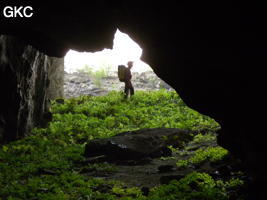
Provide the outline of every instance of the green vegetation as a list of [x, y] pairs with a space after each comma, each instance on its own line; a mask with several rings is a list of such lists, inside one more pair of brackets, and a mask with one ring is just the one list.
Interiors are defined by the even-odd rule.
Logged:
[[202, 143], [215, 141], [216, 137], [217, 136], [213, 133], [209, 133], [205, 134], [199, 134], [195, 135], [193, 139], [190, 143], [191, 144], [197, 144]]
[[186, 106], [175, 92], [170, 92], [163, 90], [156, 92], [144, 92], [138, 91], [134, 97], [128, 101], [123, 101], [119, 92], [113, 92], [106, 96], [96, 97], [82, 97], [75, 99], [66, 100], [64, 104], [58, 104], [53, 106], [54, 119], [47, 130], [52, 134], [59, 134], [66, 133], [71, 135], [75, 135], [75, 139], [80, 138], [92, 139], [96, 137], [109, 137], [123, 131], [129, 131], [144, 128], [169, 127], [194, 130], [201, 129], [209, 129], [214, 131], [218, 129], [219, 125], [212, 119], [206, 116], [202, 115]]
[[[0, 152], [0, 199], [16, 200], [21, 199], [31, 200], [36, 199], [48, 200], [53, 199], [59, 200], [74, 199], [115, 200], [119, 199], [128, 200], [152, 200], [162, 199], [166, 200], [181, 199], [227, 199], [227, 188], [235, 187], [242, 184], [242, 180], [234, 179], [227, 181], [212, 179], [208, 174], [195, 172], [178, 181], [173, 181], [167, 185], [162, 185], [151, 190], [148, 196], [144, 196], [139, 188], [128, 188], [122, 183], [94, 178], [86, 173], [93, 171], [109, 173], [117, 170], [115, 166], [106, 163], [88, 164], [83, 156], [84, 148], [87, 141], [96, 138], [109, 137], [124, 131], [130, 131], [142, 128], [170, 127], [194, 130], [204, 129], [215, 131], [220, 127], [215, 121], [194, 111], [186, 106], [176, 93], [162, 90], [157, 92], [137, 92], [131, 100], [124, 100], [120, 92], [113, 92], [106, 96], [96, 97], [83, 97], [62, 101], [54, 102], [52, 108], [53, 120], [46, 129], [37, 128], [32, 131], [32, 135], [20, 140], [1, 147]], [[209, 149], [197, 151], [195, 159], [191, 158], [190, 162], [201, 162], [203, 158], [213, 160], [221, 159], [225, 154], [221, 148]]]
[[94, 71], [93, 67], [88, 67], [90, 66], [86, 65], [84, 67], [78, 70], [78, 72], [87, 73], [89, 77], [90, 76], [93, 80], [93, 82], [96, 86], [100, 87], [102, 86], [101, 79], [105, 77], [109, 76], [111, 68], [111, 66], [107, 66], [105, 65], [103, 66], [99, 69], [95, 71]]
[[242, 186], [244, 183], [243, 181], [237, 178], [230, 179], [229, 181], [215, 180], [212, 177], [205, 173], [194, 172], [189, 174], [185, 177], [179, 180], [173, 180], [170, 184], [166, 185], [162, 185], [158, 187], [153, 188], [150, 192], [148, 196], [143, 196], [139, 188], [128, 188], [124, 189], [120, 187], [113, 187], [112, 191], [117, 197], [121, 197], [121, 199], [130, 200], [134, 199], [139, 200], [180, 200], [178, 199], [185, 200], [199, 199], [208, 200], [224, 200], [228, 199], [227, 195], [227, 191], [236, 187]]
[[212, 177], [205, 173], [193, 172], [178, 181], [177, 180], [171, 181], [171, 183], [167, 185], [163, 185], [155, 188], [152, 190], [148, 199], [159, 200], [163, 199], [170, 200], [174, 200], [178, 199], [187, 200], [197, 199], [210, 200], [224, 200], [228, 199], [226, 190], [228, 189], [243, 185], [243, 181], [237, 178], [229, 181], [224, 181], [220, 180], [216, 181]]
[[217, 162], [223, 159], [227, 156], [228, 152], [227, 150], [221, 147], [218, 146], [216, 147], [201, 148], [196, 151], [192, 157], [187, 160], [180, 160], [177, 162], [177, 166], [180, 167], [185, 167], [189, 165], [189, 164], [193, 164], [194, 165], [203, 163], [204, 161]]

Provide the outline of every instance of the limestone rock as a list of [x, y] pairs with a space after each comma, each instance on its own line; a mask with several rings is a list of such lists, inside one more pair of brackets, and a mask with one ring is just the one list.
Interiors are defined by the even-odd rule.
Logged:
[[[58, 59], [56, 58], [51, 58], [40, 52], [30, 45], [26, 44], [24, 41], [11, 36], [0, 36], [0, 83], [1, 97], [0, 112], [0, 141], [9, 141], [23, 137], [35, 126], [44, 126], [49, 118], [48, 108], [49, 104], [49, 85], [54, 80], [53, 76], [56, 71], [57, 65], [52, 63]], [[63, 92], [59, 85], [54, 92], [54, 94], [59, 94]], [[54, 69], [49, 71], [52, 66]], [[55, 77], [59, 78], [60, 74]]]
[[49, 61], [48, 62], [49, 66], [48, 70], [49, 86], [47, 93], [48, 98], [53, 100], [57, 98], [63, 97], [64, 95], [64, 58], [49, 57]]

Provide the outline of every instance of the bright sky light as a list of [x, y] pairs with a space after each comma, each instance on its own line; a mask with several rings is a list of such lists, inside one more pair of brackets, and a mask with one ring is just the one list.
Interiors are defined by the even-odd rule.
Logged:
[[72, 50], [69, 51], [65, 57], [65, 69], [68, 73], [76, 71], [78, 69], [82, 68], [87, 65], [95, 70], [105, 67], [110, 67], [113, 71], [117, 70], [117, 66], [120, 64], [126, 65], [128, 61], [135, 61], [133, 66], [132, 71], [140, 72], [147, 71], [151, 71], [150, 66], [140, 60], [141, 54], [142, 54], [142, 50], [128, 35], [121, 32], [118, 29], [114, 37], [113, 45], [113, 49], [105, 49], [102, 51], [94, 53], [83, 52], [79, 52]]

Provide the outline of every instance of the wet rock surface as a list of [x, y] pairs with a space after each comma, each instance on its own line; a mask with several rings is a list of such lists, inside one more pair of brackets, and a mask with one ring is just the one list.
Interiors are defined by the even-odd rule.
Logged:
[[[100, 78], [96, 78], [86, 73], [82, 72], [67, 73], [66, 71], [64, 74], [64, 95], [66, 98], [77, 97], [82, 95], [99, 96], [104, 95], [111, 91], [124, 91], [124, 83], [118, 80], [117, 71], [112, 71], [114, 72], [110, 72], [108, 76]], [[142, 73], [134, 72], [131, 74], [133, 75], [132, 82], [135, 90], [157, 90], [162, 89], [173, 90], [169, 85], [156, 76], [156, 74], [152, 71], [147, 71]]]

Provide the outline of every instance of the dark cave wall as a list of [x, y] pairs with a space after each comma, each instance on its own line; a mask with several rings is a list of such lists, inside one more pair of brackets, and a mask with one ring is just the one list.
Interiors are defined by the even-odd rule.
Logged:
[[[22, 137], [29, 132], [32, 127], [37, 126], [44, 126], [50, 117], [48, 108], [49, 104], [49, 97], [53, 98], [59, 95], [61, 96], [63, 92], [63, 85], [56, 86], [55, 82], [58, 83], [58, 80], [54, 81], [53, 73], [58, 70], [50, 69], [59, 67], [59, 68], [64, 70], [63, 59], [53, 58], [46, 56], [21, 40], [10, 36], [1, 35], [0, 38], [0, 89], [1, 93], [0, 116], [0, 137], [2, 141], [11, 141]], [[61, 75], [61, 80], [63, 80], [63, 72]], [[60, 78], [60, 75], [55, 76]]]
[[255, 193], [259, 194], [255, 199], [265, 199], [265, 192], [262, 188], [266, 180], [265, 143], [264, 139], [266, 132], [264, 126], [266, 118], [259, 115], [266, 111], [266, 95], [267, 87], [264, 69], [267, 52], [265, 45], [267, 32], [262, 27], [267, 18], [266, 13], [262, 7], [254, 5], [220, 3], [200, 2], [192, 4], [182, 2], [178, 3], [172, 1], [165, 4], [161, 2], [145, 5], [139, 8], [136, 2], [125, 3], [118, 27], [123, 31], [127, 33], [139, 43], [143, 49], [142, 59], [149, 64], [159, 76], [174, 88], [188, 106], [213, 118], [220, 123], [222, 128], [219, 132], [218, 143], [244, 162], [246, 169], [255, 181]]

